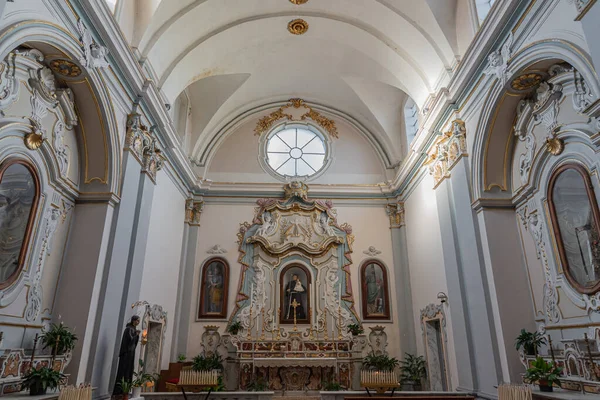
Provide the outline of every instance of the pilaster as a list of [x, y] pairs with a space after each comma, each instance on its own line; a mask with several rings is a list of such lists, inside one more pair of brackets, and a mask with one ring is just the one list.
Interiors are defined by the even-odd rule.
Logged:
[[404, 213], [404, 203], [398, 201], [386, 205], [386, 212], [389, 218], [391, 235], [394, 266], [396, 281], [395, 289], [396, 291], [397, 310], [400, 338], [400, 348], [402, 354], [407, 353], [416, 354], [416, 334], [415, 330], [411, 287], [405, 222]]
[[474, 390], [486, 397], [495, 395], [495, 386], [502, 380], [497, 340], [489, 290], [489, 282], [485, 266], [475, 213], [471, 207], [471, 199], [466, 147], [466, 132], [464, 123], [460, 120], [453, 120], [449, 131], [442, 135], [430, 153], [430, 173], [434, 176], [443, 247], [448, 289], [449, 309], [451, 317], [457, 358], [460, 390]]
[[192, 318], [191, 314], [195, 303], [195, 298], [193, 295], [193, 286], [201, 215], [204, 207], [204, 202], [202, 196], [195, 199], [187, 199], [186, 204], [185, 224], [178, 287], [178, 294], [175, 313], [174, 324], [173, 341], [171, 349], [171, 358], [174, 362], [179, 354], [187, 354], [187, 349], [189, 329]]

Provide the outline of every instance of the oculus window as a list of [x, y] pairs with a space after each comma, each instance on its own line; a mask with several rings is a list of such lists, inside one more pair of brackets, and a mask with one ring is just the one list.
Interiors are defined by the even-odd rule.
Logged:
[[266, 145], [266, 161], [271, 170], [281, 177], [310, 177], [323, 170], [326, 163], [327, 147], [322, 135], [305, 126], [285, 126], [283, 129], [276, 131], [269, 136]]

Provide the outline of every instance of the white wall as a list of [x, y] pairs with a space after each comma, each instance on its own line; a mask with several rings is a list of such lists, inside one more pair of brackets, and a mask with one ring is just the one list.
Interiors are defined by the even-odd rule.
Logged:
[[[405, 204], [406, 232], [412, 296], [418, 354], [424, 355], [424, 344], [420, 318], [420, 310], [424, 309], [430, 303], [438, 304], [437, 294], [441, 292], [448, 293], [444, 263], [436, 197], [433, 187], [433, 178], [427, 174], [410, 195]], [[449, 311], [446, 306], [445, 313], [447, 322], [448, 346], [448, 362], [452, 387], [456, 388], [458, 383], [457, 376], [457, 368], [453, 342], [452, 327]]]
[[160, 304], [167, 313], [167, 329], [163, 344], [161, 365], [164, 370], [168, 368], [173, 330], [173, 322], [176, 303], [185, 213], [185, 198], [172, 182], [166, 172], [162, 171], [157, 176], [157, 185], [155, 189], [146, 250], [146, 254], [140, 296], [140, 300], [145, 300], [152, 304]]

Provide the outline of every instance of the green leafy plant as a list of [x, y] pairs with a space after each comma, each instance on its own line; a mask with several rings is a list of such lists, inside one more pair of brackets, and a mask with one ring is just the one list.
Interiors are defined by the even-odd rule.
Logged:
[[178, 357], [178, 362], [182, 363], [186, 361], [187, 358], [186, 358], [185, 354], [179, 354]]
[[524, 352], [528, 355], [533, 355], [537, 356], [540, 347], [546, 344], [546, 338], [538, 332], [529, 332], [524, 329], [522, 329], [520, 333], [517, 337], [515, 343], [516, 350], [520, 350], [522, 346]]
[[537, 383], [540, 387], [540, 391], [552, 391], [552, 385], [555, 383], [559, 383], [559, 378], [563, 370], [561, 367], [557, 367], [554, 363], [548, 362], [541, 357], [537, 357], [536, 360], [531, 363], [531, 367], [527, 369], [524, 378], [526, 382], [532, 383]]
[[371, 370], [388, 371], [392, 371], [399, 365], [399, 361], [395, 358], [384, 355], [375, 355], [373, 352], [364, 358], [362, 364], [365, 369]]
[[259, 379], [252, 380], [252, 381], [248, 383], [246, 390], [252, 392], [257, 392], [266, 391], [268, 390], [268, 386], [267, 384], [262, 377], [257, 378]]
[[323, 391], [340, 391], [344, 390], [340, 383], [334, 380], [335, 381], [327, 382], [323, 382], [322, 385]]
[[53, 354], [64, 354], [65, 352], [73, 350], [78, 339], [78, 337], [73, 333], [62, 322], [59, 324], [52, 323], [48, 331], [43, 331], [41, 337], [44, 350], [49, 347], [53, 349]]
[[133, 385], [131, 381], [128, 381], [123, 378], [121, 378], [121, 380], [119, 383], [119, 385], [124, 395], [128, 395], [131, 392]]
[[199, 355], [194, 358], [192, 362], [192, 370], [197, 371], [209, 371], [216, 370], [223, 371], [223, 365], [221, 357], [216, 354], [208, 357], [202, 356], [204, 355]]
[[241, 321], [235, 321], [228, 326], [227, 331], [229, 333], [233, 335], [237, 335], [239, 331], [243, 330], [242, 329], [242, 326], [240, 322]]
[[418, 385], [422, 384], [421, 383], [422, 379], [426, 378], [426, 359], [422, 356], [417, 356], [407, 353], [406, 352], [404, 360], [400, 361], [401, 367], [401, 377], [402, 381], [412, 382]]
[[361, 325], [357, 324], [350, 324], [347, 326], [348, 332], [350, 332], [353, 336], [357, 336], [363, 333], [364, 331], [364, 330]]
[[141, 387], [143, 386], [152, 387], [159, 378], [159, 374], [150, 374], [145, 372], [145, 366], [143, 360], [139, 359], [140, 372], [134, 371], [134, 379], [131, 383], [132, 387]]
[[42, 368], [30, 370], [24, 377], [22, 384], [22, 388], [30, 388], [30, 395], [36, 395], [45, 394], [48, 388], [53, 389], [57, 388], [60, 383], [65, 377], [65, 375], [50, 368], [42, 367]]

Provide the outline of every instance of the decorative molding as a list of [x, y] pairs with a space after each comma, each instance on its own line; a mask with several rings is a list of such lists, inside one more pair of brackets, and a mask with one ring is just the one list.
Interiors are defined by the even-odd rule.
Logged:
[[428, 154], [428, 158], [426, 162], [429, 166], [429, 173], [433, 176], [435, 188], [445, 179], [450, 177], [450, 171], [463, 156], [467, 156], [466, 129], [464, 121], [457, 119], [452, 121], [450, 130], [438, 137]]
[[294, 197], [304, 200], [308, 200], [308, 193], [309, 189], [308, 185], [302, 182], [296, 181], [292, 181], [284, 186], [284, 199], [288, 200]]
[[88, 68], [104, 68], [109, 66], [109, 64], [105, 59], [108, 52], [107, 48], [96, 43], [93, 39], [90, 32], [80, 18], [77, 23], [77, 28], [80, 35], [80, 39], [84, 56], [79, 59], [79, 62], [84, 66]]
[[70, 153], [70, 149], [65, 145], [64, 140], [64, 129], [65, 127], [62, 121], [58, 120], [55, 125], [53, 131], [53, 145], [55, 153], [59, 166], [60, 173], [64, 175], [68, 172]]
[[[306, 104], [304, 100], [297, 98], [289, 99], [289, 102], [275, 111], [259, 120], [254, 130], [256, 136], [260, 135], [272, 128], [276, 122], [281, 120], [294, 121], [305, 121], [309, 119], [315, 122], [322, 128], [327, 131], [329, 135], [335, 138], [339, 138], [335, 121], [327, 118]], [[291, 108], [298, 109], [302, 107], [308, 111], [301, 115], [299, 119], [294, 119], [294, 116], [285, 112], [286, 109]]]
[[367, 250], [363, 251], [363, 254], [365, 254], [371, 257], [375, 257], [381, 254], [383, 252], [379, 250], [377, 250], [375, 246], [369, 246]]
[[61, 216], [61, 210], [51, 206], [45, 213], [44, 222], [44, 235], [42, 239], [42, 244], [35, 271], [31, 282], [30, 289], [27, 294], [27, 304], [25, 312], [25, 317], [28, 322], [34, 322], [38, 317], [41, 309], [43, 296], [42, 291], [41, 281], [44, 262], [47, 256], [51, 254], [53, 235], [57, 228], [59, 219]]
[[150, 141], [148, 145], [144, 150], [143, 155], [143, 166], [142, 171], [146, 173], [155, 184], [156, 182], [156, 176], [157, 172], [163, 168], [164, 163], [164, 159], [162, 155], [162, 151], [158, 147], [157, 139], [153, 136], [150, 136]]
[[307, 0], [288, 0], [292, 3], [296, 5], [300, 5], [305, 4], [309, 1]]
[[596, 2], [596, 0], [568, 0], [569, 2], [574, 4], [576, 8], [578, 14], [575, 19], [575, 21], [580, 21], [587, 13]]
[[307, 32], [307, 31], [309, 27], [308, 23], [304, 20], [302, 19], [294, 19], [288, 23], [288, 27], [287, 27], [289, 32], [294, 35], [301, 35]]
[[0, 110], [4, 109], [11, 105], [15, 101], [17, 100], [19, 91], [19, 85], [18, 80], [15, 75], [16, 74], [15, 59], [17, 53], [13, 53], [8, 56], [6, 60], [0, 63]]
[[535, 87], [542, 82], [543, 78], [542, 74], [534, 73], [528, 73], [521, 75], [513, 80], [511, 84], [512, 89], [519, 91], [526, 91]]
[[206, 253], [215, 255], [219, 255], [224, 254], [228, 252], [226, 249], [222, 248], [220, 244], [216, 244], [208, 249], [206, 252]]
[[82, 72], [81, 68], [76, 64], [68, 60], [62, 59], [56, 59], [49, 62], [50, 69], [56, 73], [65, 77], [71, 78], [78, 77]]
[[489, 75], [495, 75], [502, 85], [505, 85], [509, 77], [507, 72], [508, 68], [508, 64], [512, 54], [511, 48], [514, 40], [512, 30], [505, 42], [500, 49], [493, 52], [488, 56], [488, 65], [484, 71], [484, 74]]
[[147, 174], [155, 184], [156, 173], [162, 169], [164, 161], [161, 150], [157, 147], [157, 140], [140, 121], [141, 116], [137, 113], [133, 113], [128, 116], [126, 125], [127, 129], [125, 145], [127, 149], [131, 152], [142, 166], [142, 171]]
[[574, 79], [575, 91], [572, 98], [573, 102], [573, 107], [578, 113], [582, 113], [592, 104], [594, 100], [594, 96], [591, 89], [582, 76], [578, 71], [574, 70]]
[[390, 229], [400, 228], [405, 225], [405, 216], [404, 203], [400, 202], [389, 204], [386, 205], [386, 214], [388, 215], [390, 223]]
[[368, 343], [371, 348], [374, 355], [386, 355], [388, 354], [386, 349], [388, 345], [387, 336], [384, 326], [376, 326], [374, 327], [369, 327], [371, 331], [368, 336]]
[[185, 223], [186, 223], [192, 226], [200, 226], [200, 220], [201, 216], [204, 206], [204, 201], [202, 197], [198, 199], [187, 199], [186, 204]]

